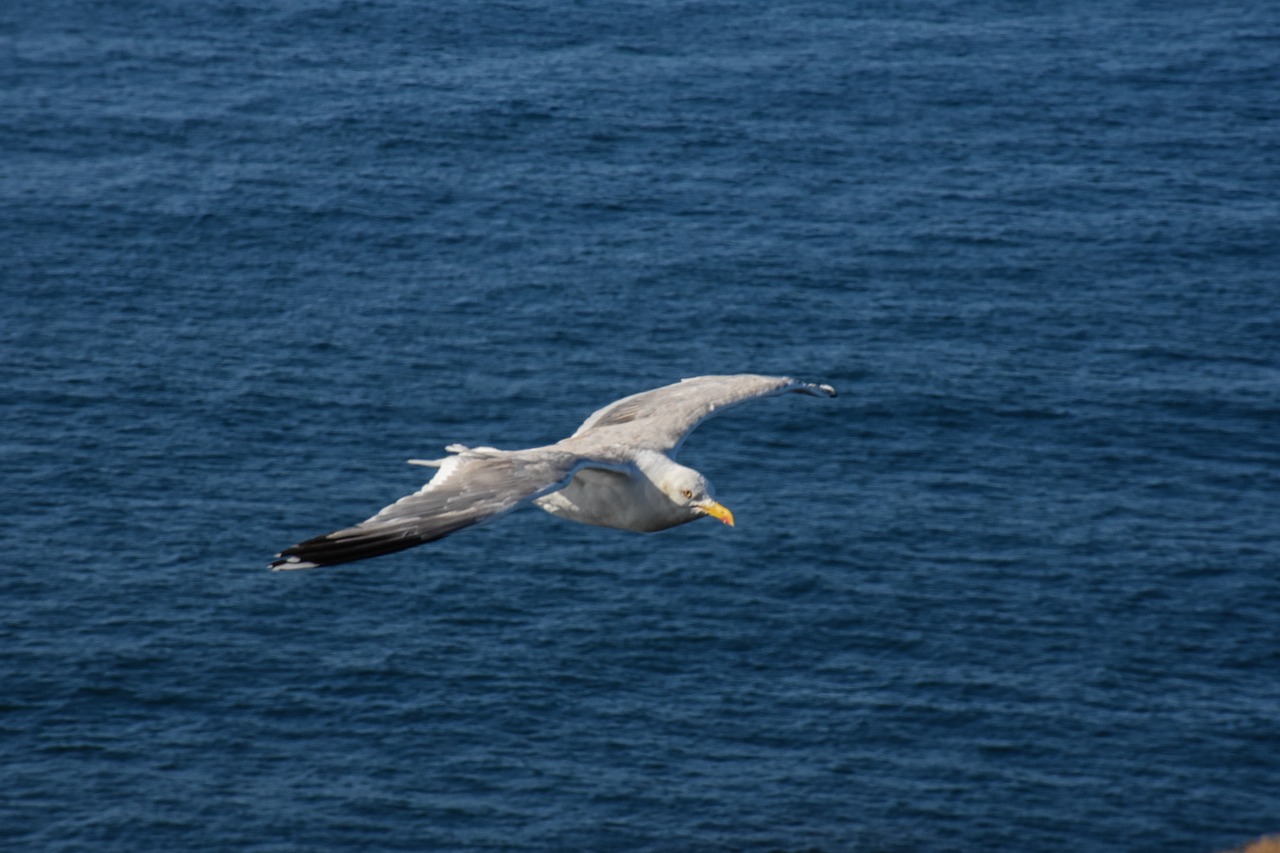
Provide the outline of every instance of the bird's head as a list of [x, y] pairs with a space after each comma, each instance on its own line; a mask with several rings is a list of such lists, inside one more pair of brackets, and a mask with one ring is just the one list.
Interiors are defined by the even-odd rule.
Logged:
[[709, 516], [717, 519], [730, 526], [734, 526], [735, 521], [732, 511], [714, 499], [714, 490], [709, 481], [700, 473], [691, 469], [680, 467], [661, 483], [663, 491], [672, 502], [688, 508], [695, 516]]

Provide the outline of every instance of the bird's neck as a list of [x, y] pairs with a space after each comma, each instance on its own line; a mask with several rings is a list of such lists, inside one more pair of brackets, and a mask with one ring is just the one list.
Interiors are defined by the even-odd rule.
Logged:
[[650, 450], [641, 450], [635, 455], [636, 467], [658, 488], [663, 481], [672, 479], [677, 472], [687, 472], [692, 470], [675, 462], [664, 454]]

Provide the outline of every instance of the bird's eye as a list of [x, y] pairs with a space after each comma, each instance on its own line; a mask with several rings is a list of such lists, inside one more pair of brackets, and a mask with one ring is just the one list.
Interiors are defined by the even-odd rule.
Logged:
[[691, 499], [693, 496], [693, 492], [687, 488], [682, 490], [682, 496], [686, 499]]

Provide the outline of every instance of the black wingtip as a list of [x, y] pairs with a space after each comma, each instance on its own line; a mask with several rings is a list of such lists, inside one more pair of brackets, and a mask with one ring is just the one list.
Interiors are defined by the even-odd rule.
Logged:
[[273, 561], [267, 565], [273, 571], [281, 571], [317, 568], [320, 564], [312, 561], [304, 560], [297, 556], [286, 556], [283, 553], [275, 555], [279, 558]]
[[451, 529], [436, 531], [434, 535], [424, 536], [410, 529], [395, 529], [372, 530], [356, 527], [311, 538], [283, 550], [269, 566], [274, 571], [305, 569], [337, 565], [399, 552], [446, 535]]
[[815, 396], [838, 397], [836, 389], [828, 384], [799, 382], [800, 387], [793, 389]]

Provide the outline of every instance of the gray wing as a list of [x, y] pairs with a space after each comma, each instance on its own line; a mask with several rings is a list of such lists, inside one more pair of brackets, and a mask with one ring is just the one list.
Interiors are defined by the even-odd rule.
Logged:
[[438, 462], [439, 471], [420, 491], [396, 501], [360, 524], [301, 542], [282, 551], [271, 565], [273, 569], [297, 569], [339, 564], [392, 553], [445, 537], [453, 532], [498, 518], [522, 503], [564, 487], [578, 469], [597, 464], [571, 453], [550, 450], [510, 451], [467, 450]]
[[836, 396], [836, 391], [829, 385], [806, 383], [787, 377], [740, 374], [719, 376], [703, 376], [685, 379], [678, 383], [623, 398], [593, 413], [574, 434], [574, 438], [590, 435], [604, 440], [605, 431], [614, 428], [616, 432], [626, 431], [626, 440], [633, 445], [672, 454], [696, 426], [709, 416], [746, 401], [791, 392], [830, 397]]

